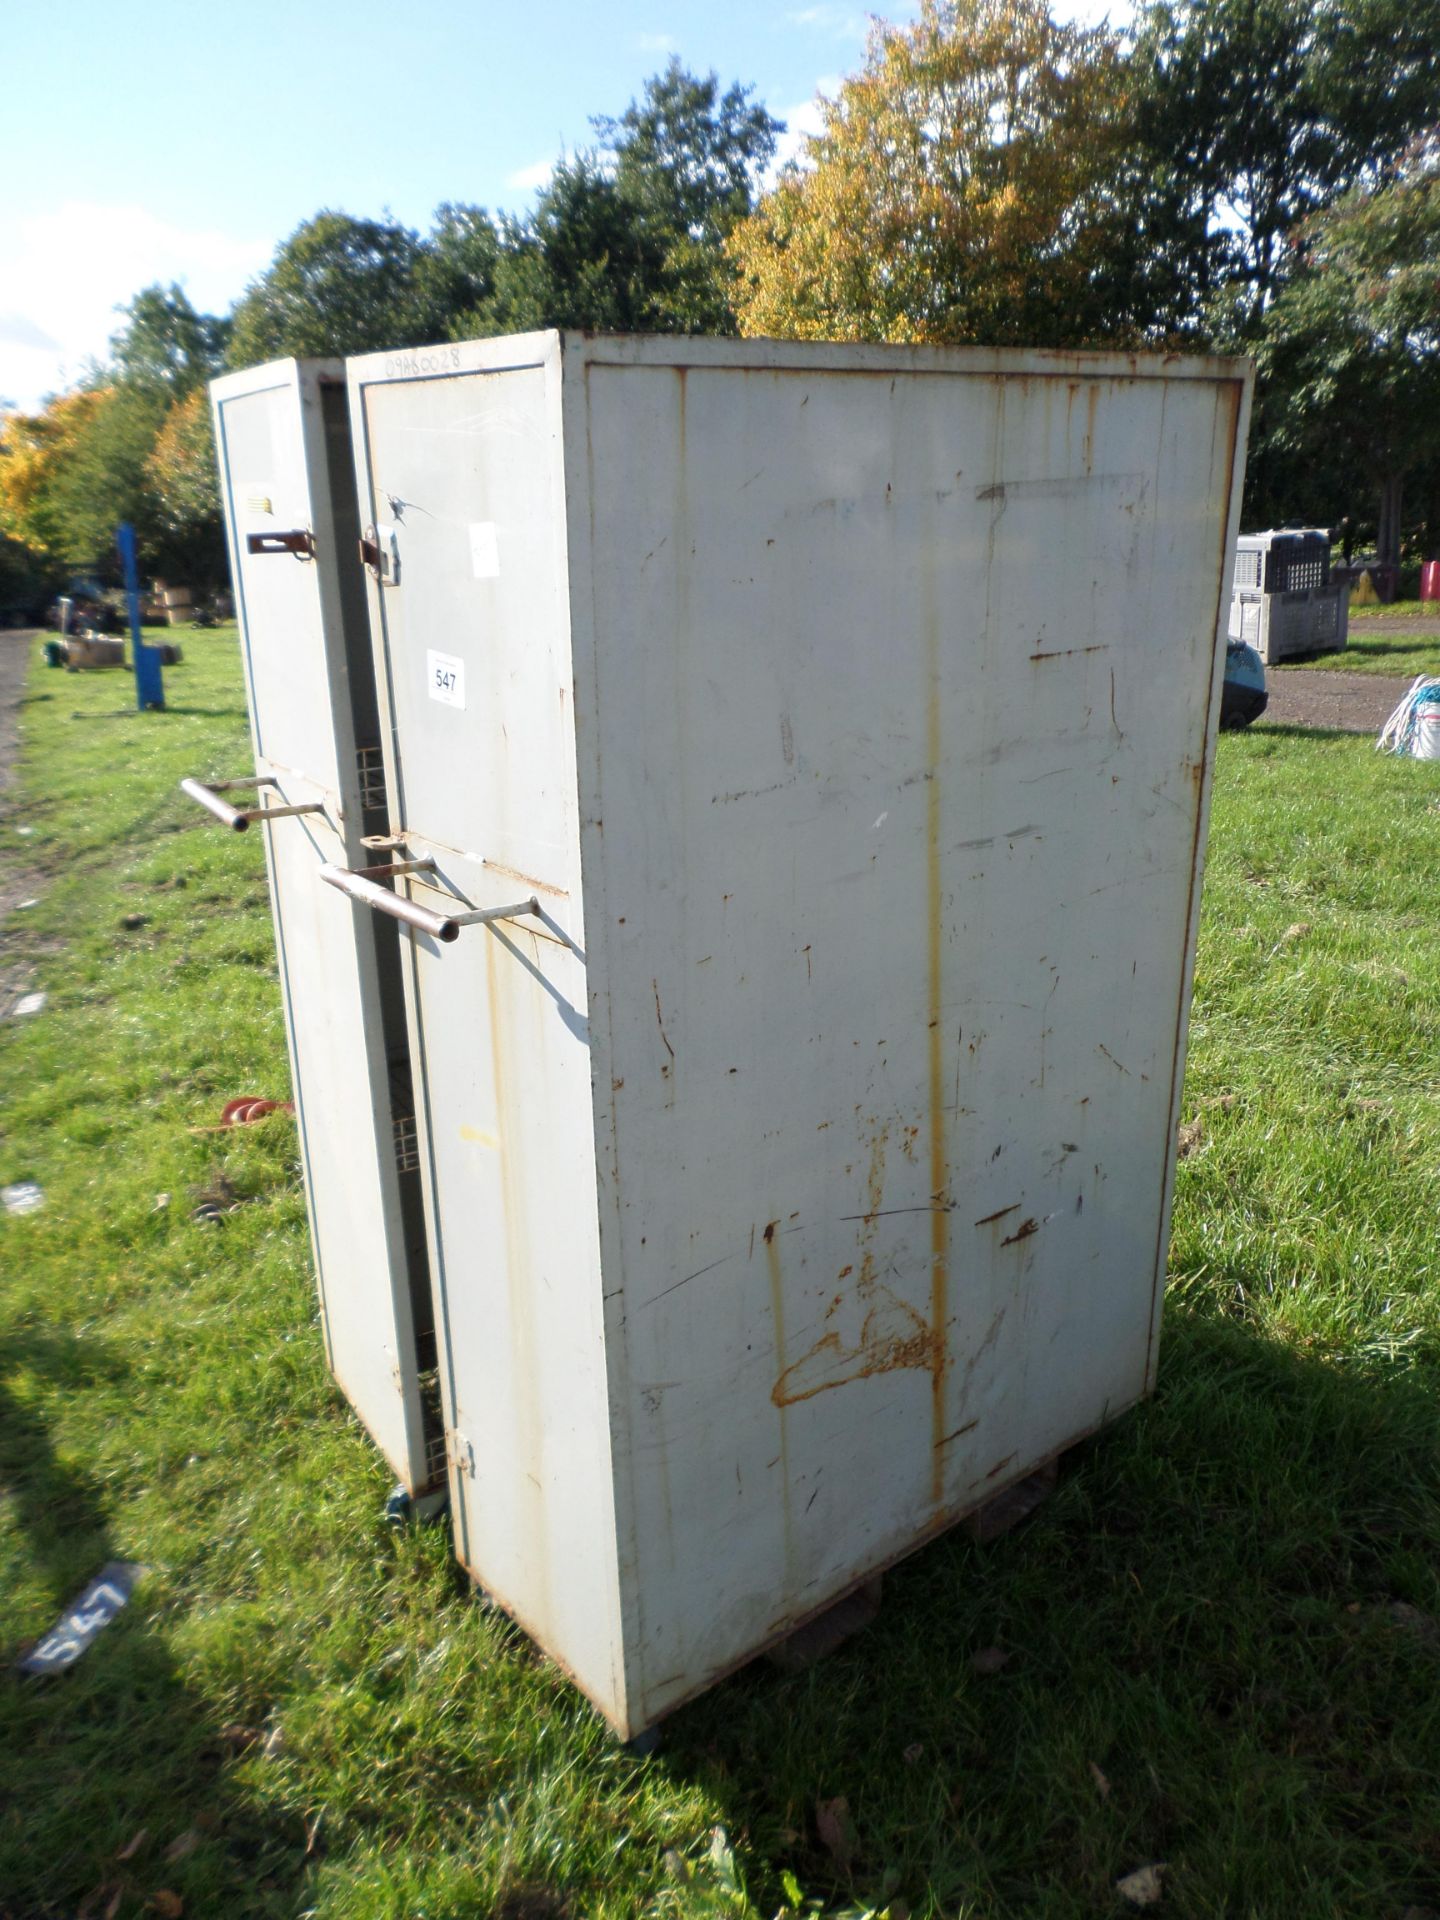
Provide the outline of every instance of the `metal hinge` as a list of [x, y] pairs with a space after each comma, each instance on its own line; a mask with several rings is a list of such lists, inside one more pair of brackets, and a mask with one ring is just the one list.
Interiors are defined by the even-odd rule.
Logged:
[[401, 567], [397, 533], [394, 526], [378, 527], [372, 524], [366, 528], [359, 542], [359, 554], [362, 563], [381, 586], [399, 585]]

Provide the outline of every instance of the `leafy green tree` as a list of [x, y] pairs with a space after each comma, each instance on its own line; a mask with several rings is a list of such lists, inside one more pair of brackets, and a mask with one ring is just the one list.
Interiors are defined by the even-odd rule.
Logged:
[[39, 413], [28, 415], [12, 411], [0, 419], [0, 533], [36, 552], [59, 559], [64, 538], [57, 498], [59, 478], [101, 400], [95, 389], [82, 388], [51, 398]]
[[735, 84], [722, 91], [716, 74], [697, 79], [674, 60], [617, 119], [601, 117], [592, 122], [603, 150], [569, 157], [558, 165], [528, 220], [502, 220], [491, 294], [451, 322], [451, 337], [553, 326], [642, 331], [734, 333], [733, 272], [724, 252], [724, 238], [752, 206], [762, 171], [772, 158], [783, 124], [750, 100], [750, 90]]
[[1440, 137], [1415, 143], [1391, 179], [1372, 189], [1356, 188], [1306, 223], [1300, 233], [1300, 264], [1265, 315], [1259, 358], [1264, 387], [1261, 430], [1273, 452], [1297, 465], [1326, 457], [1337, 442], [1358, 459], [1376, 491], [1379, 558], [1398, 564], [1405, 480], [1434, 461], [1436, 419], [1440, 417]]
[[0, 624], [13, 617], [23, 621], [35, 618], [63, 587], [64, 571], [56, 559], [0, 532]]
[[719, 245], [735, 222], [751, 210], [756, 184], [773, 157], [784, 125], [751, 99], [752, 89], [734, 83], [722, 93], [714, 71], [701, 80], [673, 58], [664, 72], [646, 81], [643, 100], [632, 103], [619, 118], [597, 117], [591, 122], [603, 148], [614, 154], [616, 184], [670, 231]]
[[733, 307], [734, 271], [723, 246], [735, 226], [753, 210], [762, 176], [773, 159], [784, 124], [751, 99], [752, 90], [734, 82], [722, 92], [715, 72], [699, 79], [673, 58], [664, 72], [647, 80], [642, 100], [632, 103], [618, 120], [599, 116], [592, 123], [603, 148], [612, 155], [615, 185], [649, 239], [663, 245], [663, 265], [650, 302], [648, 324], [660, 330], [696, 333], [732, 333], [737, 329]]
[[436, 209], [430, 234], [420, 245], [415, 278], [416, 317], [430, 328], [423, 338], [464, 337], [451, 331], [456, 318], [477, 308], [493, 294], [501, 252], [501, 230], [484, 208], [446, 202]]
[[1394, 171], [1408, 144], [1436, 115], [1438, 10], [1411, 0], [1156, 0], [1142, 16], [1132, 62], [1136, 88], [1136, 147], [1146, 183], [1137, 218], [1157, 259], [1163, 258], [1190, 320], [1226, 343], [1246, 341], [1281, 286], [1291, 260], [1288, 237], [1304, 219], [1353, 188], [1380, 183]]
[[179, 399], [205, 384], [222, 369], [230, 327], [229, 320], [197, 313], [179, 285], [164, 287], [157, 284], [141, 290], [124, 310], [125, 323], [110, 340], [110, 363], [114, 376], [128, 385]]
[[738, 306], [743, 332], [800, 337], [1061, 345], [1138, 335], [1148, 326], [1149, 312], [1135, 310], [1133, 226], [1118, 190], [1128, 132], [1125, 68], [1116, 34], [1058, 23], [1043, 0], [923, 0], [916, 23], [874, 29], [863, 68], [823, 108], [824, 128], [808, 142], [807, 166], [789, 171], [729, 241], [742, 278]]
[[190, 584], [213, 585], [225, 579], [226, 565], [215, 441], [208, 392], [198, 387], [168, 409], [146, 462], [145, 477], [155, 507], [149, 548], [163, 572], [173, 572]]
[[13, 416], [6, 422], [4, 447], [0, 454], [0, 529], [69, 567], [111, 566], [116, 529], [122, 520], [131, 520], [144, 545], [155, 524], [155, 499], [145, 468], [168, 405], [163, 395], [115, 383], [98, 383], [52, 400], [38, 416]]
[[329, 209], [304, 222], [279, 248], [268, 270], [248, 288], [235, 309], [228, 351], [229, 365], [239, 368], [286, 356], [354, 354], [419, 343], [443, 331], [427, 298], [424, 246], [415, 232], [395, 222], [357, 219]]
[[612, 176], [587, 155], [560, 162], [527, 221], [505, 220], [491, 295], [475, 309], [452, 322], [452, 336], [523, 331], [553, 326], [619, 330], [656, 330], [665, 288], [668, 234], [646, 221]]

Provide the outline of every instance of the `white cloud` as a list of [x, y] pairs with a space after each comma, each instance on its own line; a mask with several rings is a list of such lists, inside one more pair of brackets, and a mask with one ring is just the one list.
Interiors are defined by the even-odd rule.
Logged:
[[556, 164], [551, 158], [533, 163], [508, 175], [506, 185], [518, 191], [537, 191], [548, 185]]
[[49, 352], [58, 352], [60, 343], [24, 315], [17, 313], [0, 314], [0, 344]]
[[815, 97], [782, 110], [777, 115], [786, 125], [786, 132], [779, 140], [775, 157], [763, 183], [766, 188], [772, 186], [780, 170], [788, 163], [801, 158], [806, 137], [819, 134], [823, 128], [821, 97], [833, 99], [843, 84], [841, 76], [829, 75], [817, 80]]
[[663, 33], [642, 33], [635, 35], [635, 45], [639, 51], [647, 53], [673, 53], [678, 49], [678, 43], [672, 35]]
[[787, 11], [784, 17], [787, 24], [793, 27], [818, 31], [835, 38], [850, 41], [864, 41], [869, 23], [869, 16], [863, 12], [833, 4], [813, 4], [800, 9]]
[[268, 261], [274, 248], [269, 240], [249, 239], [213, 229], [188, 229], [163, 220], [140, 206], [68, 199], [42, 215], [0, 219], [0, 258], [5, 259], [8, 285], [19, 298], [0, 319], [0, 397], [32, 409], [47, 395], [75, 382], [91, 358], [102, 356], [120, 320], [115, 309], [148, 284], [178, 282], [199, 311], [224, 311]]

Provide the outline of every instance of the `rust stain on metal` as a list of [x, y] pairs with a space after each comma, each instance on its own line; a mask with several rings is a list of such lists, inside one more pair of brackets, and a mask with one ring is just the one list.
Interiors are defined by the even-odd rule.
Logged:
[[568, 898], [568, 890], [537, 878], [522, 871], [486, 857], [481, 863], [488, 870], [518, 881], [529, 887], [557, 898]]
[[778, 1383], [788, 1376], [783, 1275], [776, 1233], [778, 1221], [770, 1221], [763, 1230], [769, 1276], [775, 1359], [777, 1370], [777, 1393], [772, 1393], [772, 1398], [779, 1411], [779, 1465], [781, 1477], [781, 1487], [785, 1588], [787, 1595], [795, 1592], [797, 1581], [791, 1506], [792, 1485], [788, 1441], [788, 1424], [785, 1409], [789, 1402], [778, 1397]]
[[652, 979], [652, 984], [658, 1025], [661, 1038], [672, 1061], [675, 1057], [675, 1051], [665, 1031], [663, 1016], [658, 988], [658, 979]]
[[945, 1384], [949, 1281], [949, 1183], [943, 1019], [944, 989], [942, 750], [942, 682], [938, 617], [932, 577], [925, 575], [929, 674], [926, 760], [935, 777], [926, 784], [928, 978], [929, 1116], [930, 1138], [931, 1246], [930, 1322], [923, 1348], [926, 1358], [909, 1364], [928, 1364], [931, 1372], [932, 1500], [938, 1505], [944, 1492], [944, 1464], [939, 1450], [946, 1423]]
[[1012, 1451], [988, 1471], [985, 1477], [987, 1481], [995, 1478], [1016, 1458], [1016, 1454]]
[[969, 1420], [944, 1437], [938, 1444], [942, 1446], [947, 1446], [955, 1440], [972, 1431], [978, 1426], [980, 1420], [976, 1417]]
[[1017, 1202], [979, 1219], [974, 1224], [977, 1228], [983, 1225], [990, 1224], [1003, 1218], [1018, 1209], [1021, 1203]]
[[1025, 1240], [1038, 1231], [1039, 1223], [1034, 1217], [1028, 1217], [1012, 1235], [1007, 1236], [1001, 1240], [1001, 1247], [1009, 1246]]
[[[882, 1207], [887, 1139], [882, 1129], [872, 1139], [867, 1195], [871, 1210], [859, 1217], [861, 1262], [852, 1293], [843, 1290], [835, 1295], [825, 1313], [825, 1322], [833, 1322], [849, 1299], [863, 1314], [857, 1336], [849, 1342], [834, 1324], [777, 1377], [770, 1398], [782, 1408], [863, 1378], [900, 1369], [936, 1370], [935, 1332], [922, 1315], [877, 1277], [873, 1242], [876, 1221], [886, 1215]], [[767, 1242], [772, 1241], [779, 1222], [772, 1222], [766, 1229]], [[852, 1269], [847, 1268], [837, 1278], [844, 1279]]]
[[1034, 662], [1076, 655], [1086, 655], [1108, 650], [1108, 643], [1101, 643], [1083, 647], [1069, 648], [1035, 652], [1028, 657]]
[[[932, 1329], [914, 1309], [883, 1285], [879, 1285], [855, 1346], [847, 1348], [837, 1330], [828, 1332], [780, 1375], [771, 1393], [773, 1403], [783, 1409], [854, 1381], [897, 1370], [914, 1369], [936, 1372], [936, 1352]], [[818, 1369], [824, 1377], [813, 1378]]]

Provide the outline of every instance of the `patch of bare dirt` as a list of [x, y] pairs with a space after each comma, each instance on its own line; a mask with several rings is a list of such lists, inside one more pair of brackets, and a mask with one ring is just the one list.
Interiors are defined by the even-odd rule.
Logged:
[[[23, 696], [33, 634], [27, 630], [0, 630], [0, 818], [10, 811], [19, 750], [19, 711]], [[30, 984], [30, 967], [13, 953], [6, 953], [4, 926], [18, 904], [39, 891], [35, 873], [26, 871], [23, 861], [9, 858], [0, 863], [0, 1017], [6, 1016]]]
[[1300, 672], [1272, 672], [1267, 675], [1268, 705], [1259, 725], [1293, 726], [1370, 734], [1375, 737], [1411, 683], [1412, 676], [1394, 677], [1317, 669]]

